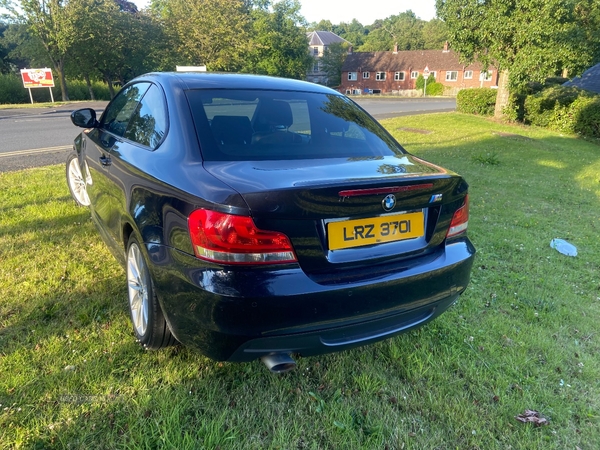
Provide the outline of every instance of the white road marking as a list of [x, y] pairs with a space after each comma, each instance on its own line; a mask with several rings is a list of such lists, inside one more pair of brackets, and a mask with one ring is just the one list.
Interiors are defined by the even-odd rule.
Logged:
[[57, 152], [72, 149], [72, 146], [68, 145], [64, 146], [49, 147], [36, 149], [23, 150], [8, 152], [4, 152], [0, 153], [0, 157], [11, 157], [28, 155], [32, 154], [47, 153]]

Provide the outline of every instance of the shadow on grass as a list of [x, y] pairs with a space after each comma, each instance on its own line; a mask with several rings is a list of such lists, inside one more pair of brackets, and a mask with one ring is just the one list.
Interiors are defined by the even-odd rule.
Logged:
[[[20, 234], [30, 232], [35, 232], [41, 240], [49, 236], [53, 236], [61, 240], [66, 240], [67, 236], [75, 237], [75, 229], [71, 227], [75, 224], [78, 225], [89, 220], [89, 213], [87, 218], [79, 212], [59, 217], [32, 217], [20, 219], [16, 225], [0, 225], [0, 237], [5, 236], [18, 238]], [[73, 234], [57, 232], [60, 228], [71, 228]]]

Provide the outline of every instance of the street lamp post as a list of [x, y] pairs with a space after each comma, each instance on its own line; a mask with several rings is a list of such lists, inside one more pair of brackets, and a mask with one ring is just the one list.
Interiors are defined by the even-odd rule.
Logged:
[[427, 80], [430, 73], [428, 66], [427, 65], [423, 71], [424, 80], [424, 90], [423, 95], [425, 98], [426, 94]]

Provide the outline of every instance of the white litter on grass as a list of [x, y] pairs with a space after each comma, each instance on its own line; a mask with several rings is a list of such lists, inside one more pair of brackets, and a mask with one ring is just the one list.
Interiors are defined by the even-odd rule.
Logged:
[[577, 256], [577, 248], [570, 243], [562, 239], [554, 238], [550, 243], [550, 247], [555, 249], [561, 254], [574, 257]]

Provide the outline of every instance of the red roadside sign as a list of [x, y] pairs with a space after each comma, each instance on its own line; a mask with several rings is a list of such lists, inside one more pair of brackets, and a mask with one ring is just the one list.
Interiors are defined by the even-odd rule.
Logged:
[[22, 69], [21, 73], [23, 84], [25, 88], [49, 88], [54, 87], [54, 82], [52, 73], [51, 69], [47, 68], [41, 69]]

